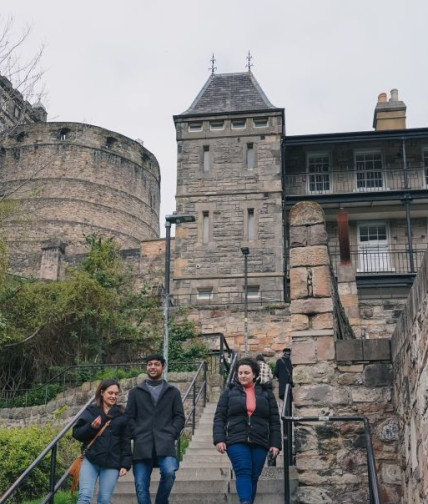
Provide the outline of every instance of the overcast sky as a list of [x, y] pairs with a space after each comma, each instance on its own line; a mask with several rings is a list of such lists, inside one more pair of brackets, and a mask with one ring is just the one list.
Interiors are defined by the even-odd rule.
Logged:
[[53, 0], [0, 0], [1, 16], [13, 15], [16, 29], [32, 24], [31, 43], [24, 49], [29, 53], [43, 43], [46, 47], [43, 62], [48, 99], [46, 104], [49, 120], [86, 122], [118, 132], [134, 139], [140, 138], [158, 160], [161, 168], [161, 234], [165, 215], [175, 211], [176, 157], [175, 131], [172, 116], [187, 109], [209, 76], [210, 57], [215, 53], [217, 73], [244, 72], [249, 49], [253, 57], [253, 73], [273, 105], [286, 108], [286, 134], [302, 134], [370, 130], [378, 94], [398, 87], [399, 98], [407, 104], [407, 127], [428, 127], [428, 0], [213, 0], [75, 0], [68, 2]]

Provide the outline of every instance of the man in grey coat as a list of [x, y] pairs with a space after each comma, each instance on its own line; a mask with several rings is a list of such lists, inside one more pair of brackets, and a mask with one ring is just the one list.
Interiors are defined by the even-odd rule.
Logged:
[[175, 455], [175, 442], [184, 426], [185, 419], [183, 405], [179, 390], [162, 379], [162, 375], [166, 360], [160, 355], [154, 354], [146, 358], [148, 378], [131, 390], [129, 394], [126, 411], [129, 421], [130, 432], [134, 442], [133, 451], [133, 470], [138, 504], [151, 504], [150, 494], [149, 490], [152, 470], [154, 466], [159, 466], [161, 475], [156, 497], [155, 504], [168, 504], [168, 499], [175, 480], [175, 473], [178, 468], [178, 462]]

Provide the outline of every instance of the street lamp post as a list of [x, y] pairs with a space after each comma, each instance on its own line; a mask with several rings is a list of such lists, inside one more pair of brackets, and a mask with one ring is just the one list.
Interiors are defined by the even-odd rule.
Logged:
[[248, 354], [248, 256], [250, 252], [248, 247], [241, 247], [241, 251], [244, 256], [244, 355], [247, 356]]
[[168, 324], [169, 318], [170, 294], [170, 265], [171, 257], [170, 248], [171, 224], [179, 224], [185, 222], [195, 222], [195, 216], [189, 215], [172, 214], [165, 216], [166, 239], [165, 244], [165, 275], [164, 298], [163, 323], [163, 356], [166, 362], [164, 369], [164, 379], [167, 380], [169, 361], [168, 363], [169, 333], [169, 328]]

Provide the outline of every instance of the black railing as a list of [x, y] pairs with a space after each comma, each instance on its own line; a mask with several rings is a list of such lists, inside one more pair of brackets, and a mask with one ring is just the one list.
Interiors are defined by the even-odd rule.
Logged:
[[338, 167], [327, 172], [315, 173], [303, 173], [289, 174], [285, 176], [285, 184], [287, 195], [292, 196], [319, 195], [375, 192], [409, 190], [418, 190], [428, 187], [428, 168], [421, 163], [409, 165], [405, 173], [401, 166], [387, 166], [379, 169], [365, 170], [359, 170], [351, 166]]
[[188, 400], [192, 402], [188, 413], [185, 419], [185, 423], [176, 444], [176, 452], [178, 460], [181, 460], [183, 451], [182, 446], [183, 438], [186, 432], [191, 428], [191, 434], [194, 435], [196, 424], [196, 413], [197, 405], [201, 399], [203, 402], [203, 407], [205, 407], [207, 399], [207, 362], [201, 362], [197, 371], [182, 399], [184, 406]]
[[58, 481], [56, 481], [57, 455], [58, 443], [66, 434], [69, 430], [77, 421], [83, 412], [93, 401], [93, 396], [79, 411], [54, 439], [37, 457], [10, 487], [6, 491], [0, 498], [0, 504], [4, 504], [18, 490], [25, 480], [42, 462], [46, 456], [50, 455], [49, 493], [40, 501], [40, 504], [54, 504], [54, 495], [62, 486], [68, 476], [67, 472], [64, 473]]
[[145, 365], [141, 362], [110, 364], [90, 364], [69, 366], [60, 371], [43, 384], [30, 389], [17, 389], [3, 390], [0, 396], [0, 407], [6, 408], [10, 406], [19, 406], [24, 407], [34, 405], [41, 405], [45, 404], [52, 399], [59, 393], [71, 389], [75, 390], [85, 382], [91, 383], [98, 379], [96, 375], [107, 370], [111, 371], [112, 377], [120, 379], [124, 377], [119, 375], [122, 372], [129, 372], [132, 370], [143, 372]]
[[[413, 247], [411, 252], [413, 260], [412, 262], [410, 258], [410, 251], [406, 248], [397, 248], [389, 249], [386, 247], [362, 247], [357, 250], [355, 249], [351, 250], [351, 261], [354, 266], [357, 275], [372, 274], [387, 274], [391, 275], [416, 273], [419, 269], [426, 251], [426, 247]], [[340, 262], [340, 255], [338, 250], [330, 249], [330, 255], [334, 272], [337, 274], [337, 267]]]
[[[291, 424], [308, 422], [363, 422], [365, 436], [367, 456], [369, 491], [370, 504], [381, 504], [379, 488], [372, 442], [369, 422], [366, 416], [321, 416], [299, 417], [291, 416], [291, 387], [287, 383], [284, 398], [284, 405], [282, 415], [283, 424]], [[283, 446], [284, 454], [284, 500], [285, 504], [291, 504], [289, 472], [289, 467], [292, 463], [291, 446], [292, 442], [291, 437], [287, 433], [286, 427], [284, 426]]]
[[[232, 291], [230, 292], [214, 292], [204, 298], [197, 294], [193, 294], [171, 295], [171, 302], [174, 306], [189, 305], [222, 305], [245, 304], [245, 293], [240, 291]], [[284, 302], [284, 294], [282, 290], [261, 290], [256, 293], [249, 293], [248, 298], [248, 305], [255, 306], [265, 306]]]

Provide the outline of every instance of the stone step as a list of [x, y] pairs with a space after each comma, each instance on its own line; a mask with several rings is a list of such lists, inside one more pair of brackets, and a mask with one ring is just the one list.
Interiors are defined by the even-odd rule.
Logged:
[[[237, 494], [207, 494], [203, 496], [189, 493], [185, 494], [174, 494], [174, 489], [169, 498], [169, 504], [239, 504], [239, 498]], [[257, 504], [281, 504], [285, 501], [283, 495], [275, 494], [263, 494], [257, 493]], [[116, 491], [111, 500], [111, 504], [138, 504], [135, 495], [127, 494], [122, 494]], [[152, 495], [152, 504], [155, 499], [155, 495]]]

